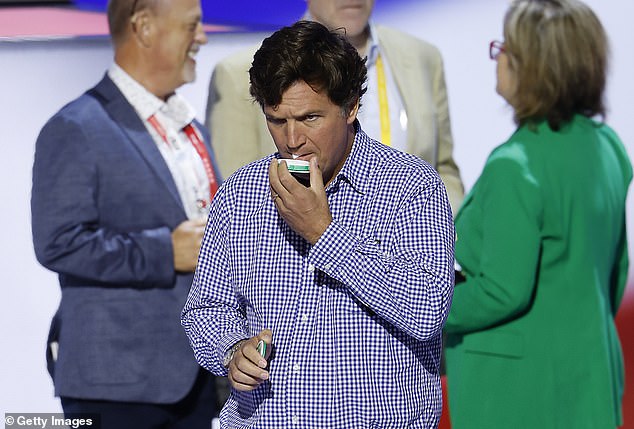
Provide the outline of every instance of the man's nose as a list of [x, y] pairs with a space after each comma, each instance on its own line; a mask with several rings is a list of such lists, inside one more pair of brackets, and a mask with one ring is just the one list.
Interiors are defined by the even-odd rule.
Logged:
[[208, 43], [208, 38], [204, 29], [204, 26], [202, 22], [200, 22], [196, 30], [196, 40], [199, 45], [204, 45]]
[[287, 145], [289, 149], [296, 149], [304, 143], [305, 139], [301, 130], [301, 125], [295, 121], [289, 121], [287, 128]]

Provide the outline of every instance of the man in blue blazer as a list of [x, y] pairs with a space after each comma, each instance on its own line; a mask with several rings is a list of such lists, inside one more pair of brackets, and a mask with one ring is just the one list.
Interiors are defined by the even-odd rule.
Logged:
[[219, 182], [207, 131], [195, 120], [192, 108], [174, 90], [195, 78], [195, 55], [207, 39], [202, 27], [199, 0], [172, 0], [141, 2], [130, 0], [111, 0], [108, 5], [108, 17], [115, 54], [114, 63], [100, 83], [56, 113], [43, 128], [37, 140], [33, 171], [32, 222], [34, 246], [39, 263], [60, 274], [61, 304], [52, 324], [48, 357], [56, 392], [65, 412], [100, 413], [103, 428], [209, 428], [216, 409], [214, 378], [197, 365], [179, 320], [192, 280], [209, 204]]

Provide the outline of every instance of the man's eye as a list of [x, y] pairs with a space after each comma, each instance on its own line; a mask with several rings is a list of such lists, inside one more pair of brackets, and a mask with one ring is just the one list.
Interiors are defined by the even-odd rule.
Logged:
[[304, 120], [307, 122], [311, 122], [316, 120], [319, 117], [316, 115], [307, 115]]
[[285, 121], [283, 119], [271, 118], [267, 118], [267, 120], [268, 122], [274, 125], [280, 125], [284, 124]]

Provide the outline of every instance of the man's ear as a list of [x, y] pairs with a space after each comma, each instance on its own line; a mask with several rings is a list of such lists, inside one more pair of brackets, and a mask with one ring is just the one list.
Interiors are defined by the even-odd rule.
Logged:
[[146, 10], [141, 10], [135, 13], [131, 19], [132, 33], [134, 37], [142, 46], [147, 47], [151, 46], [155, 29], [153, 17], [147, 8]]
[[347, 118], [347, 123], [350, 124], [354, 123], [356, 119], [357, 115], [360, 105], [360, 99], [357, 99], [357, 100], [348, 113]]

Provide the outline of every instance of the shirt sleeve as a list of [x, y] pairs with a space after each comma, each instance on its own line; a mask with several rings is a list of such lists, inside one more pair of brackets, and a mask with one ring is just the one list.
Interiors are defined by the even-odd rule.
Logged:
[[542, 207], [539, 185], [529, 170], [519, 150], [508, 154], [508, 147], [505, 152], [493, 156], [486, 166], [477, 185], [477, 194], [473, 196], [480, 199], [482, 217], [477, 218], [481, 221], [482, 236], [481, 261], [476, 272], [466, 272], [466, 281], [455, 287], [452, 307], [445, 327], [446, 333], [465, 333], [483, 329], [510, 319], [528, 309], [534, 292], [541, 240], [540, 230]]
[[181, 315], [181, 323], [188, 337], [196, 359], [200, 365], [218, 376], [228, 375], [223, 363], [225, 355], [234, 344], [240, 340], [250, 338], [247, 319], [234, 292], [229, 274], [230, 270], [229, 266], [227, 237], [230, 224], [230, 215], [227, 204], [225, 188], [221, 187], [213, 200], [207, 226], [205, 231], [194, 278], [187, 301]]
[[[450, 305], [453, 288], [454, 273], [453, 266], [454, 230], [451, 212], [445, 188], [438, 180], [409, 194], [398, 208], [396, 218], [390, 226], [391, 236], [382, 242], [373, 237], [357, 237], [334, 220], [311, 251], [310, 259], [315, 266], [347, 287], [360, 303], [399, 329], [422, 341], [432, 338], [440, 333]], [[385, 242], [392, 244], [386, 249]]]

